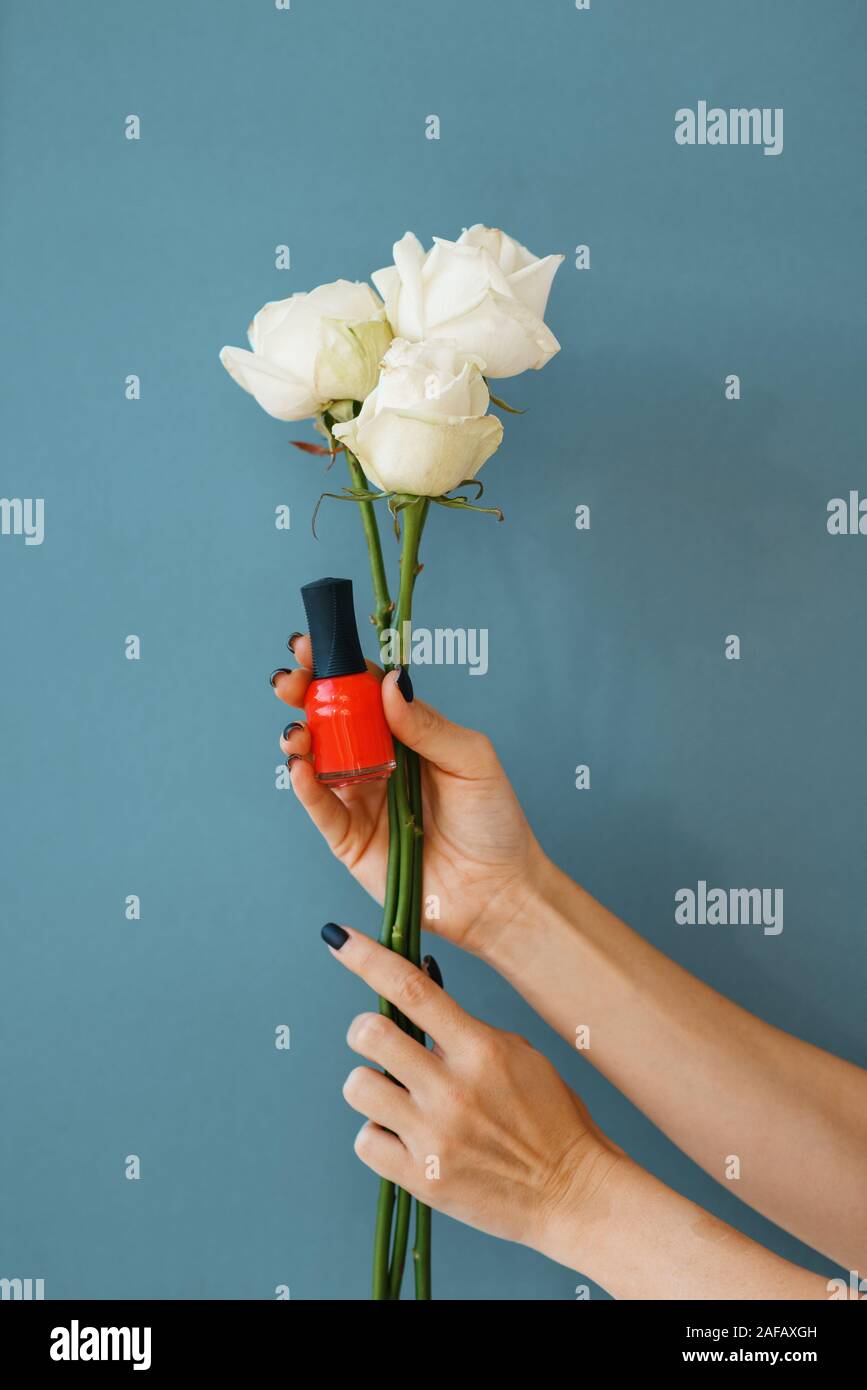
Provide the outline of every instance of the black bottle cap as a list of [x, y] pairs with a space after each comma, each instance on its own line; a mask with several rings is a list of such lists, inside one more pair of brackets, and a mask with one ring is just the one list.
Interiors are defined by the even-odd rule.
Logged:
[[361, 673], [367, 670], [359, 639], [354, 608], [352, 581], [347, 579], [327, 577], [301, 587], [301, 592], [308, 623], [313, 655], [313, 678], [318, 679]]

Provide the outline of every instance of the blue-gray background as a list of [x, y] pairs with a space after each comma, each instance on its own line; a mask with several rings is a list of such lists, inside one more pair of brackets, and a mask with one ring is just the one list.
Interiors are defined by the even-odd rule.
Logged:
[[[366, 560], [355, 510], [332, 504], [313, 540], [308, 520], [324, 481], [321, 466], [286, 443], [309, 430], [272, 421], [226, 377], [216, 358], [263, 302], [339, 277], [364, 279], [406, 229], [451, 237], [476, 220], [504, 227], [538, 253], [565, 251], [548, 316], [564, 350], [544, 371], [503, 387], [523, 407], [484, 478], [508, 523], [435, 511], [426, 537], [417, 621], [490, 630], [490, 674], [479, 680], [456, 668], [417, 672], [422, 692], [454, 717], [490, 731], [542, 841], [561, 864], [665, 951], [753, 1011], [864, 1064], [865, 539], [827, 535], [826, 501], [866, 484], [864, 410], [864, 65], [867, 13], [859, 0], [597, 1], [583, 14], [568, 0], [297, 0], [283, 13], [268, 0], [91, 0], [85, 5], [6, 6], [1, 27], [4, 496], [46, 498], [45, 544], [0, 538], [3, 750], [0, 1277], [44, 1277], [47, 1296], [271, 1298], [282, 1283], [298, 1298], [366, 1297], [375, 1181], [351, 1154], [358, 1119], [341, 1100], [347, 1021], [369, 1002], [361, 985], [333, 966], [317, 935], [326, 918], [374, 929], [377, 915], [273, 777], [284, 714], [266, 682], [300, 616], [299, 585], [326, 572], [351, 573], [366, 604]], [[605, 1129], [661, 1178], [794, 1260], [833, 1271], [698, 1170], [479, 963], [437, 946], [449, 988], [474, 1012], [533, 1038], [580, 1091]], [[435, 1292], [459, 1299], [571, 1299], [578, 1275], [440, 1218], [435, 1221]], [[675, 927], [673, 893], [697, 882], [785, 888], [785, 932]], [[675, 145], [674, 110], [697, 103], [785, 108], [785, 152]], [[576, 764], [591, 765], [592, 791], [574, 790]], [[741, 375], [741, 402], [724, 400], [726, 374]], [[726, 634], [742, 638], [741, 662], [723, 659]], [[576, 504], [592, 506], [591, 531], [575, 531]], [[141, 376], [142, 400], [124, 400], [126, 374]], [[124, 659], [128, 633], [142, 636], [142, 661]], [[124, 920], [128, 893], [141, 895], [141, 922]], [[274, 1050], [274, 1028], [291, 1026], [291, 1052]], [[291, 245], [292, 270], [274, 269], [277, 244]], [[292, 506], [291, 531], [273, 528], [278, 504]], [[591, 245], [591, 270], [573, 268], [578, 243]], [[142, 119], [140, 142], [123, 138], [128, 113]], [[141, 1181], [123, 1177], [129, 1153], [141, 1155]], [[429, 113], [443, 122], [440, 142], [423, 138]]]

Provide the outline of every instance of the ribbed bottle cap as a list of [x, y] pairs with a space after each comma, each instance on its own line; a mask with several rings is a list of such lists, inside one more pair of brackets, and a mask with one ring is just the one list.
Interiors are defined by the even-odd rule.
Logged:
[[354, 608], [352, 582], [348, 579], [327, 577], [303, 586], [301, 592], [308, 623], [313, 655], [313, 679], [355, 674], [367, 670], [359, 639]]

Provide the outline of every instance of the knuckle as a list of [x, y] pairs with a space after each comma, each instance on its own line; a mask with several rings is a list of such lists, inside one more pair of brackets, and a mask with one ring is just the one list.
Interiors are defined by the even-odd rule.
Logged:
[[489, 737], [483, 733], [474, 730], [470, 732], [470, 742], [465, 762], [468, 771], [477, 776], [488, 775], [498, 766], [497, 754]]
[[496, 759], [496, 755], [493, 743], [488, 735], [479, 732], [475, 734], [478, 757], [480, 761], [485, 761], [489, 762]]
[[365, 1124], [359, 1131], [354, 1142], [354, 1151], [357, 1157], [365, 1161], [371, 1152], [373, 1133], [369, 1124]]
[[406, 975], [398, 989], [398, 997], [395, 1001], [403, 1011], [407, 1012], [423, 1004], [429, 999], [431, 989], [435, 988], [429, 978], [416, 969]]
[[359, 1098], [365, 1086], [366, 1080], [366, 1069], [362, 1067], [356, 1067], [348, 1075], [343, 1086], [343, 1096], [348, 1101]]
[[422, 737], [435, 735], [443, 723], [442, 718], [436, 710], [424, 703], [417, 702], [417, 716], [419, 731]]
[[501, 1042], [496, 1032], [489, 1030], [481, 1033], [473, 1038], [468, 1051], [469, 1059], [475, 1072], [485, 1072], [497, 1065], [500, 1056]]
[[385, 1021], [381, 1015], [369, 1012], [358, 1016], [352, 1021], [347, 1037], [349, 1045], [355, 1050], [368, 1050], [374, 1047], [383, 1040], [385, 1032]]

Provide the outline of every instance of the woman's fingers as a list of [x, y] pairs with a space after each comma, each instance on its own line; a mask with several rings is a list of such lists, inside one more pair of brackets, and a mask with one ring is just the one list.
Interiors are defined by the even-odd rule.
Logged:
[[358, 932], [329, 923], [322, 930], [323, 938], [339, 961], [373, 988], [376, 993], [388, 1000], [423, 1031], [435, 1039], [444, 1053], [459, 1049], [462, 1040], [476, 1033], [481, 1026], [420, 969], [398, 954]]
[[433, 1054], [400, 1028], [395, 1022], [381, 1014], [369, 1012], [355, 1017], [348, 1031], [347, 1041], [352, 1050], [369, 1060], [378, 1064], [413, 1094], [424, 1088], [425, 1079], [430, 1077], [441, 1064]]
[[290, 638], [287, 644], [295, 660], [301, 668], [312, 670], [312, 646], [308, 634], [295, 633]]
[[368, 1119], [402, 1137], [412, 1119], [412, 1103], [406, 1090], [381, 1072], [360, 1065], [349, 1073], [343, 1088], [343, 1095], [349, 1105]]
[[412, 1161], [408, 1152], [398, 1137], [387, 1129], [368, 1121], [358, 1133], [354, 1146], [356, 1155], [369, 1167], [381, 1177], [409, 1190], [408, 1179], [411, 1175]]
[[[275, 693], [284, 703], [297, 708], [303, 708], [306, 693], [312, 679], [312, 653], [309, 637], [301, 634], [293, 643], [292, 652], [299, 665], [296, 669], [279, 668], [271, 674], [270, 681]], [[367, 670], [381, 681], [384, 674], [381, 668], [371, 661], [366, 661]]]
[[270, 677], [271, 684], [278, 698], [288, 705], [298, 708], [303, 708], [305, 694], [312, 678], [311, 672], [300, 668], [292, 670], [285, 668], [279, 668]]
[[[312, 673], [313, 663], [312, 646], [309, 635], [301, 633], [294, 633], [287, 644], [299, 667]], [[381, 668], [371, 661], [366, 661], [367, 668], [373, 674], [377, 675], [381, 679], [384, 674]]]
[[280, 746], [287, 759], [291, 774], [292, 787], [298, 799], [334, 853], [341, 856], [360, 835], [363, 841], [368, 840], [366, 798], [376, 792], [368, 785], [337, 790], [316, 779], [311, 758], [312, 738], [308, 727], [303, 721], [292, 721], [284, 727], [280, 740]]
[[333, 852], [338, 854], [341, 847], [346, 844], [352, 827], [351, 812], [334, 790], [316, 779], [312, 763], [301, 757], [290, 762], [292, 789]]
[[[394, 671], [385, 677], [382, 691], [384, 711], [391, 730], [400, 741], [446, 772], [469, 778], [484, 776], [498, 767], [496, 755], [490, 741], [482, 734], [451, 722], [432, 707], [413, 698], [407, 699], [398, 683], [398, 675]], [[411, 690], [404, 677], [400, 679], [405, 689]]]
[[308, 726], [300, 721], [293, 721], [284, 728], [280, 740], [280, 747], [287, 756], [293, 755], [303, 757], [310, 753], [312, 741]]

